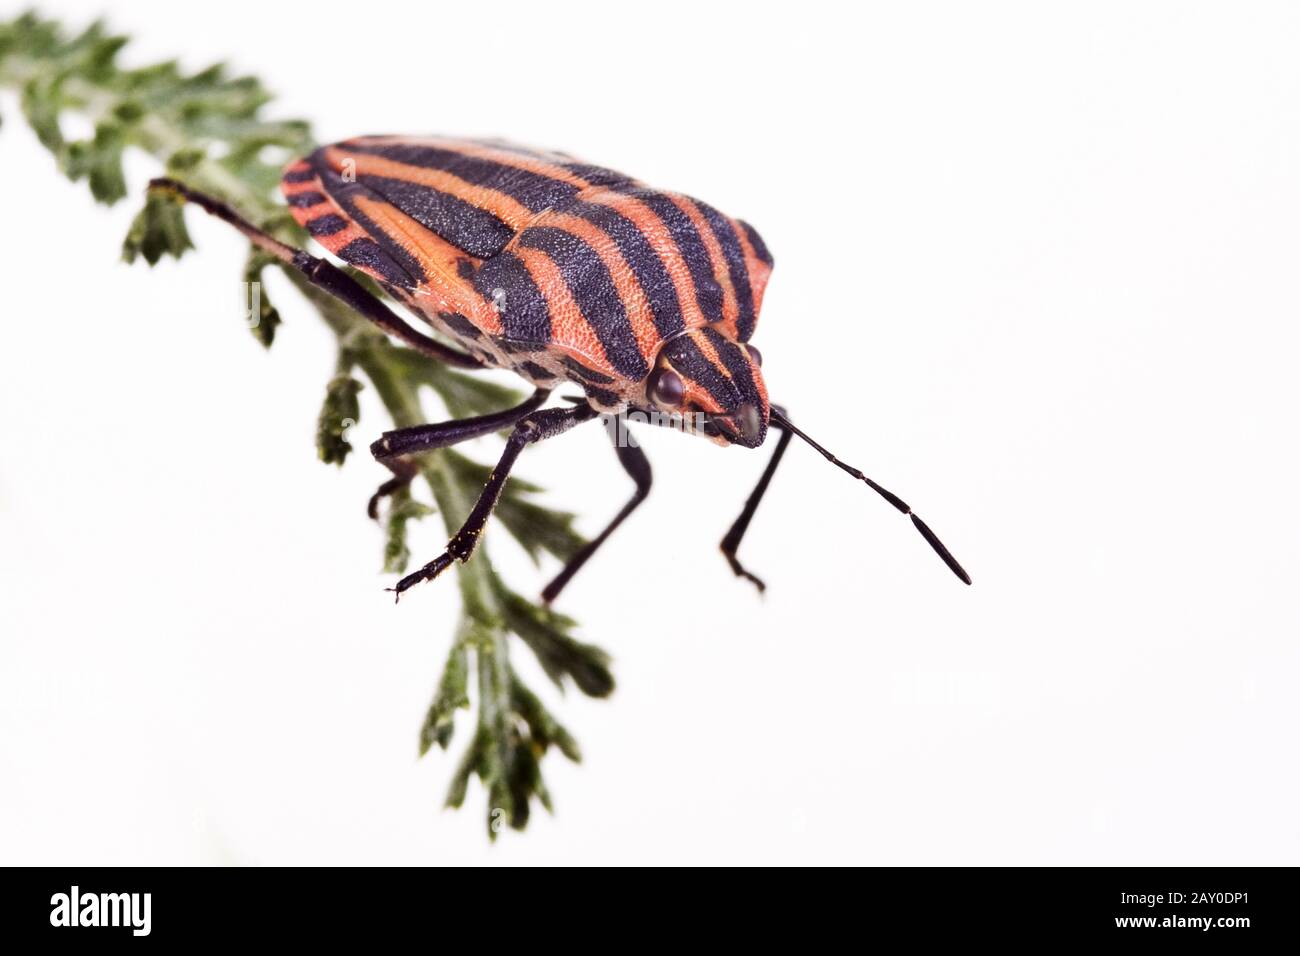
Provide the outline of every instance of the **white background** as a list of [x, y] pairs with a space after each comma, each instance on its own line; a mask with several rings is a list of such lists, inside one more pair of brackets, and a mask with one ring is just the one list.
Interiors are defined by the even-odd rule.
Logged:
[[[477, 783], [462, 813], [440, 811], [443, 790], [469, 734], [464, 716], [452, 752], [416, 760], [416, 735], [448, 645], [458, 599], [451, 581], [423, 587], [394, 608], [363, 501], [384, 473], [359, 453], [341, 472], [314, 460], [314, 416], [334, 359], [330, 337], [280, 283], [285, 326], [269, 355], [239, 325], [240, 240], [222, 224], [189, 214], [199, 253], [151, 271], [116, 258], [136, 200], [106, 210], [60, 176], [6, 97], [0, 141], [0, 257], [5, 275], [0, 363], [0, 860], [6, 863], [409, 863], [744, 862], [1198, 864], [1297, 863], [1297, 560], [1296, 363], [1300, 249], [1300, 10], [1272, 4], [686, 5], [366, 4], [122, 4], [110, 21], [135, 37], [127, 62], [180, 55], [193, 68], [220, 58], [261, 75], [279, 95], [273, 114], [311, 118], [322, 141], [377, 131], [494, 135], [564, 150], [705, 199], [758, 225], [778, 260], [757, 335], [771, 391], [818, 438], [916, 505], [973, 573], [974, 587], [960, 586], [894, 510], [796, 444], [753, 525], [742, 555], [772, 585], [764, 601], [731, 576], [716, 547], [766, 457], [663, 432], [646, 440], [657, 470], [653, 496], [560, 602], [615, 659], [618, 692], [605, 702], [552, 693], [521, 646], [515, 658], [584, 746], [585, 763], [544, 762], [558, 812], [488, 847]], [[595, 531], [631, 490], [594, 426], [527, 454], [520, 469]], [[514, 586], [535, 593], [556, 568], [536, 569], [498, 529], [488, 546]], [[51, 1], [44, 9], [81, 25], [104, 4]], [[386, 426], [367, 392], [358, 446]], [[437, 521], [414, 539], [425, 560], [443, 547]], [[134, 191], [157, 169], [139, 155], [128, 164]]]

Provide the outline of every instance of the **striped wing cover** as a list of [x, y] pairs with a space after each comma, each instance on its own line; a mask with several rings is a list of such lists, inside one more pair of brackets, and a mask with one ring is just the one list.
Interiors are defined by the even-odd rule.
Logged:
[[627, 176], [556, 153], [527, 149], [496, 141], [376, 136], [349, 140], [322, 148], [286, 168], [281, 186], [296, 220], [325, 248], [369, 274], [440, 329], [494, 365], [512, 368], [541, 386], [566, 378], [582, 384], [598, 406], [616, 407], [636, 395], [664, 341], [690, 329], [711, 325], [735, 341], [746, 342], [753, 332], [773, 260], [754, 228], [685, 196], [649, 188]]

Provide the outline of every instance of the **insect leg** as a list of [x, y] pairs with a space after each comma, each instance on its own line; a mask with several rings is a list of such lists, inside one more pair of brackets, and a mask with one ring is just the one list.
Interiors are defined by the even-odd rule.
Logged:
[[409, 456], [434, 449], [447, 447], [475, 438], [490, 434], [515, 423], [542, 405], [550, 394], [549, 390], [538, 388], [529, 399], [514, 407], [498, 412], [475, 417], [387, 431], [369, 447], [372, 455], [392, 471], [395, 476], [381, 485], [369, 501], [367, 511], [372, 519], [378, 517], [378, 506], [381, 499], [408, 485], [418, 469]]
[[468, 561], [498, 500], [512, 468], [519, 455], [526, 446], [558, 435], [578, 424], [594, 418], [597, 412], [586, 404], [571, 407], [543, 410], [530, 415], [517, 423], [508, 439], [503, 453], [464, 524], [450, 540], [445, 551], [420, 569], [402, 578], [392, 590], [399, 596], [414, 585], [436, 577], [450, 566], [453, 560]]
[[652, 483], [651, 467], [648, 459], [627, 430], [624, 420], [620, 418], [609, 433], [617, 455], [625, 471], [634, 481], [635, 489], [631, 498], [601, 533], [570, 558], [562, 570], [542, 591], [542, 600], [548, 604], [552, 603], [569, 581], [613, 532], [647, 497]]
[[779, 425], [774, 418], [773, 423], [780, 431], [778, 442], [758, 482], [748, 497], [740, 514], [720, 543], [720, 549], [735, 574], [752, 582], [760, 592], [764, 591], [766, 586], [762, 580], [744, 568], [736, 556], [736, 552], [756, 510], [792, 438], [792, 433]]
[[484, 365], [479, 359], [443, 344], [415, 329], [393, 312], [363, 286], [349, 275], [329, 262], [280, 241], [244, 218], [227, 204], [215, 198], [194, 190], [173, 179], [157, 178], [149, 182], [149, 189], [173, 193], [235, 227], [255, 245], [281, 262], [298, 270], [314, 285], [344, 302], [380, 328], [418, 351], [456, 367], [471, 369], [483, 369]]

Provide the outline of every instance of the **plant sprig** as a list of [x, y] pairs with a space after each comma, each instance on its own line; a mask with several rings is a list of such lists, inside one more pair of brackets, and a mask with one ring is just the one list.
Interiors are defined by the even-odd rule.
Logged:
[[[71, 180], [85, 180], [95, 200], [111, 205], [130, 193], [121, 162], [126, 149], [140, 149], [162, 163], [168, 175], [225, 200], [284, 241], [303, 246], [308, 237], [272, 198], [283, 162], [313, 148], [307, 122], [264, 119], [261, 111], [271, 97], [255, 77], [231, 76], [221, 65], [187, 74], [173, 60], [135, 69], [119, 66], [118, 55], [127, 40], [97, 24], [69, 38], [57, 22], [30, 13], [0, 24], [0, 86], [17, 90], [25, 119]], [[462, 806], [471, 776], [478, 776], [487, 792], [489, 836], [495, 838], [500, 820], [522, 830], [534, 799], [550, 810], [551, 800], [541, 775], [541, 759], [554, 747], [574, 762], [581, 758], [578, 746], [511, 666], [509, 634], [516, 634], [537, 657], [544, 671], [561, 689], [571, 682], [584, 693], [603, 698], [615, 687], [606, 653], [573, 637], [575, 622], [512, 591], [497, 575], [482, 545], [469, 563], [456, 565], [463, 612], [419, 740], [420, 753], [451, 745], [458, 711], [471, 707], [471, 679], [477, 715], [473, 736], [445, 797], [448, 806]], [[418, 396], [422, 385], [433, 389], [452, 418], [498, 411], [521, 399], [509, 389], [450, 369], [387, 338], [346, 307], [306, 282], [295, 270], [285, 271], [338, 340], [338, 368], [328, 385], [316, 429], [321, 460], [341, 465], [352, 451], [346, 433], [361, 418], [357, 395], [364, 383], [375, 391], [396, 428], [429, 421]], [[489, 468], [453, 450], [422, 455], [419, 470], [433, 497], [430, 506], [405, 493], [395, 496], [385, 517], [384, 569], [399, 574], [410, 559], [405, 537], [410, 523], [439, 512], [450, 535], [472, 508]], [[512, 478], [496, 510], [501, 524], [537, 561], [543, 551], [565, 559], [585, 543], [573, 528], [574, 516], [536, 504], [537, 487]], [[155, 264], [165, 256], [179, 257], [193, 247], [179, 203], [157, 193], [146, 198], [123, 243], [123, 258]], [[261, 286], [254, 335], [269, 348], [281, 317]], [[278, 265], [253, 249], [242, 271], [243, 282], [260, 283], [265, 268]], [[75, 113], [92, 122], [91, 136], [68, 141], [61, 119]]]

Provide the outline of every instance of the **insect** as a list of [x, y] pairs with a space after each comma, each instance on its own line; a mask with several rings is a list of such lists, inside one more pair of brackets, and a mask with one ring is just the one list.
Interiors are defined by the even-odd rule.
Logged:
[[[511, 428], [504, 451], [467, 519], [441, 554], [395, 584], [397, 595], [470, 557], [522, 449], [603, 415], [673, 425], [722, 445], [761, 446], [772, 428], [780, 434], [758, 482], [720, 546], [733, 572], [763, 590], [765, 584], [740, 563], [737, 549], [792, 437], [797, 436], [832, 463], [869, 486], [910, 519], [926, 541], [964, 583], [972, 580], [938, 538], [904, 501], [819, 445], [768, 399], [760, 352], [750, 344], [773, 262], [765, 244], [753, 227], [684, 195], [658, 190], [612, 170], [583, 163], [567, 154], [524, 148], [501, 141], [370, 135], [325, 146], [285, 167], [280, 187], [296, 220], [322, 247], [375, 280], [391, 297], [441, 333], [437, 339], [411, 326], [346, 272], [259, 229], [223, 202], [170, 179], [156, 179], [149, 187], [169, 191], [233, 225], [249, 240], [411, 347], [461, 369], [510, 368], [533, 386], [534, 394], [520, 405], [496, 413], [385, 432], [370, 450], [393, 473], [368, 502], [374, 518], [382, 499], [407, 485], [417, 472], [412, 455]], [[635, 485], [634, 494], [603, 531], [576, 554], [542, 593], [550, 602], [647, 495], [651, 485], [651, 465], [635, 441], [615, 440], [617, 458]], [[561, 383], [576, 385], [584, 394], [566, 407], [542, 407]]]

